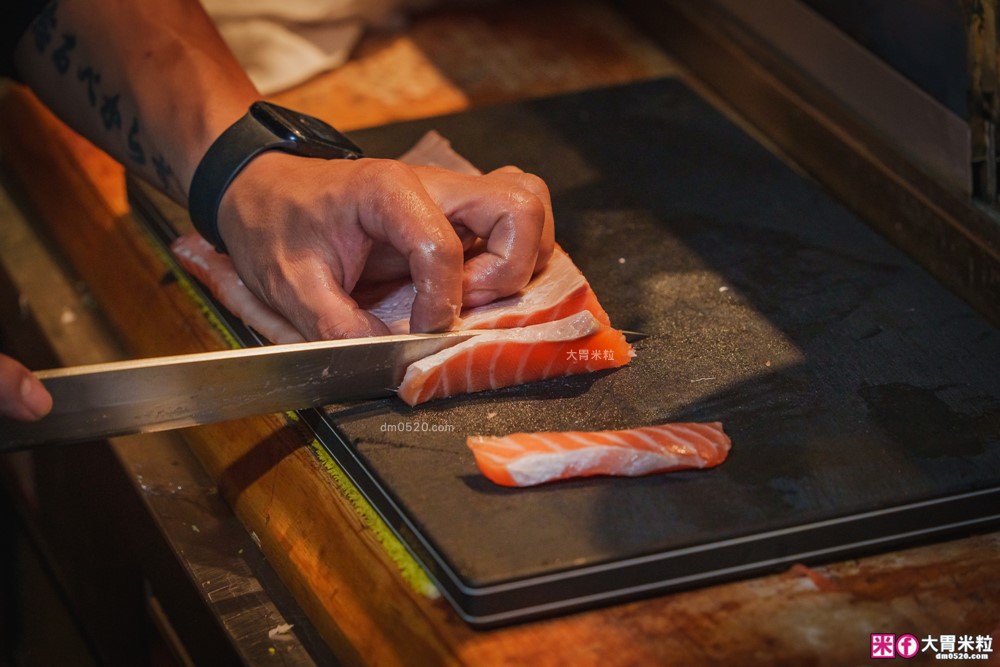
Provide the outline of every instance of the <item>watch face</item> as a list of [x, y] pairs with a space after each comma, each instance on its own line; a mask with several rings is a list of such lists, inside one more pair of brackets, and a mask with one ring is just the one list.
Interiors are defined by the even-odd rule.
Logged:
[[293, 144], [296, 153], [309, 156], [329, 158], [355, 158], [363, 156], [361, 149], [352, 142], [347, 137], [325, 122], [308, 115], [276, 105], [265, 102], [255, 102], [250, 109], [255, 119], [278, 137]]

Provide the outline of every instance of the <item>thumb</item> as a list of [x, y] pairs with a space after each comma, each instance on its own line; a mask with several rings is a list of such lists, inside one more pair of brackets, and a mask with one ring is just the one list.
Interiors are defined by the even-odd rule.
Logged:
[[0, 415], [27, 421], [37, 420], [49, 413], [52, 406], [52, 397], [35, 375], [22, 365], [9, 357], [0, 354]]

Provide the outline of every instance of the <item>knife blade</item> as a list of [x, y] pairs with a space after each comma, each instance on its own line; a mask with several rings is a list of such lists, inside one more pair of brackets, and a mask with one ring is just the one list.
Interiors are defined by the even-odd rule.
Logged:
[[37, 422], [23, 422], [0, 418], [0, 452], [39, 445], [81, 442], [120, 435], [167, 430], [252, 416], [392, 395], [410, 363], [482, 333], [472, 330], [437, 334], [411, 334], [306, 343], [142, 359], [49, 370], [36, 373], [53, 397], [53, 412]]

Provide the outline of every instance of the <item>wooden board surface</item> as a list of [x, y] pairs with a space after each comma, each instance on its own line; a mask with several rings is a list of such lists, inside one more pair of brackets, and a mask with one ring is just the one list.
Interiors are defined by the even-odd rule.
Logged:
[[[492, 632], [471, 631], [440, 601], [417, 594], [406, 582], [374, 532], [314, 457], [302, 432], [277, 416], [189, 430], [186, 440], [334, 651], [348, 664], [689, 664], [711, 661], [747, 664], [842, 664], [866, 659], [870, 632], [986, 634], [994, 631], [1000, 611], [1000, 586], [995, 575], [1000, 536], [987, 535], [811, 570], [794, 568], [786, 574], [665, 597]], [[668, 61], [600, 2], [559, 2], [540, 5], [512, 4], [443, 11], [417, 18], [402, 34], [370, 34], [347, 66], [276, 97], [348, 129], [460, 110], [474, 106], [662, 75], [672, 71]], [[152, 355], [216, 349], [224, 345], [178, 284], [163, 280], [167, 269], [129, 218], [120, 168], [62, 125], [21, 89], [12, 89], [0, 108], [0, 137], [6, 166], [54, 244], [83, 278], [133, 355]]]

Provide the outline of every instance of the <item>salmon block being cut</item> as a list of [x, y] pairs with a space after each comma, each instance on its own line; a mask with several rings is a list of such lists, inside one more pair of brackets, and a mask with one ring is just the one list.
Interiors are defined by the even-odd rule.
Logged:
[[[585, 277], [566, 252], [557, 245], [549, 262], [517, 293], [462, 312], [455, 328], [463, 330], [479, 329], [492, 331], [412, 365], [399, 389], [399, 396], [411, 405], [442, 397], [620, 366], [628, 363], [634, 353], [620, 332], [610, 329], [610, 320]], [[302, 338], [289, 322], [254, 295], [242, 282], [228, 256], [220, 254], [195, 232], [178, 238], [171, 246], [182, 267], [203, 282], [224, 307], [272, 342], [298, 342]], [[384, 322], [392, 333], [409, 333], [409, 319], [416, 292], [412, 282], [401, 281], [356, 289], [351, 295], [363, 308]], [[402, 160], [418, 164], [432, 164], [471, 175], [480, 172], [454, 151], [442, 136], [430, 132]], [[481, 240], [466, 253], [469, 258], [483, 245]]]
[[544, 379], [624, 366], [635, 354], [621, 332], [607, 326], [586, 310], [557, 321], [511, 329], [489, 331], [411, 364], [398, 390], [398, 396], [411, 406], [433, 399], [464, 393], [495, 389]]
[[732, 443], [719, 422], [666, 424], [618, 431], [517, 433], [501, 437], [472, 436], [467, 439], [467, 445], [472, 451], [480, 471], [489, 479], [499, 485], [514, 487], [530, 486], [561, 479], [595, 475], [638, 476], [667, 471], [718, 466], [727, 458]]
[[[475, 329], [505, 329], [552, 321], [583, 311], [591, 312], [600, 323], [609, 326], [610, 320], [586, 279], [567, 254], [557, 246], [549, 263], [518, 293], [481, 306], [464, 310], [456, 328], [464, 330]], [[259, 299], [244, 285], [228, 256], [220, 254], [196, 232], [179, 237], [171, 246], [182, 267], [204, 284], [224, 307], [271, 341], [278, 343], [301, 342], [302, 338], [289, 322]], [[357, 291], [352, 294], [360, 306], [386, 323], [392, 333], [408, 333], [410, 312], [415, 295], [412, 282], [401, 282]]]
[[[513, 295], [462, 312], [456, 329], [508, 329], [557, 320], [582, 311], [589, 311], [604, 325], [610, 325], [609, 318], [583, 274], [564, 251], [557, 245], [552, 257], [543, 270], [536, 274], [525, 288]], [[394, 285], [356, 291], [352, 296], [361, 306], [387, 324], [393, 333], [408, 333], [410, 312], [415, 295], [412, 283], [407, 282]]]
[[525, 288], [517, 294], [462, 312], [460, 329], [496, 329], [520, 327], [557, 320], [582, 311], [590, 312], [603, 325], [610, 326], [610, 320], [583, 274], [561, 247], [556, 246], [550, 260], [543, 270], [536, 274]]

